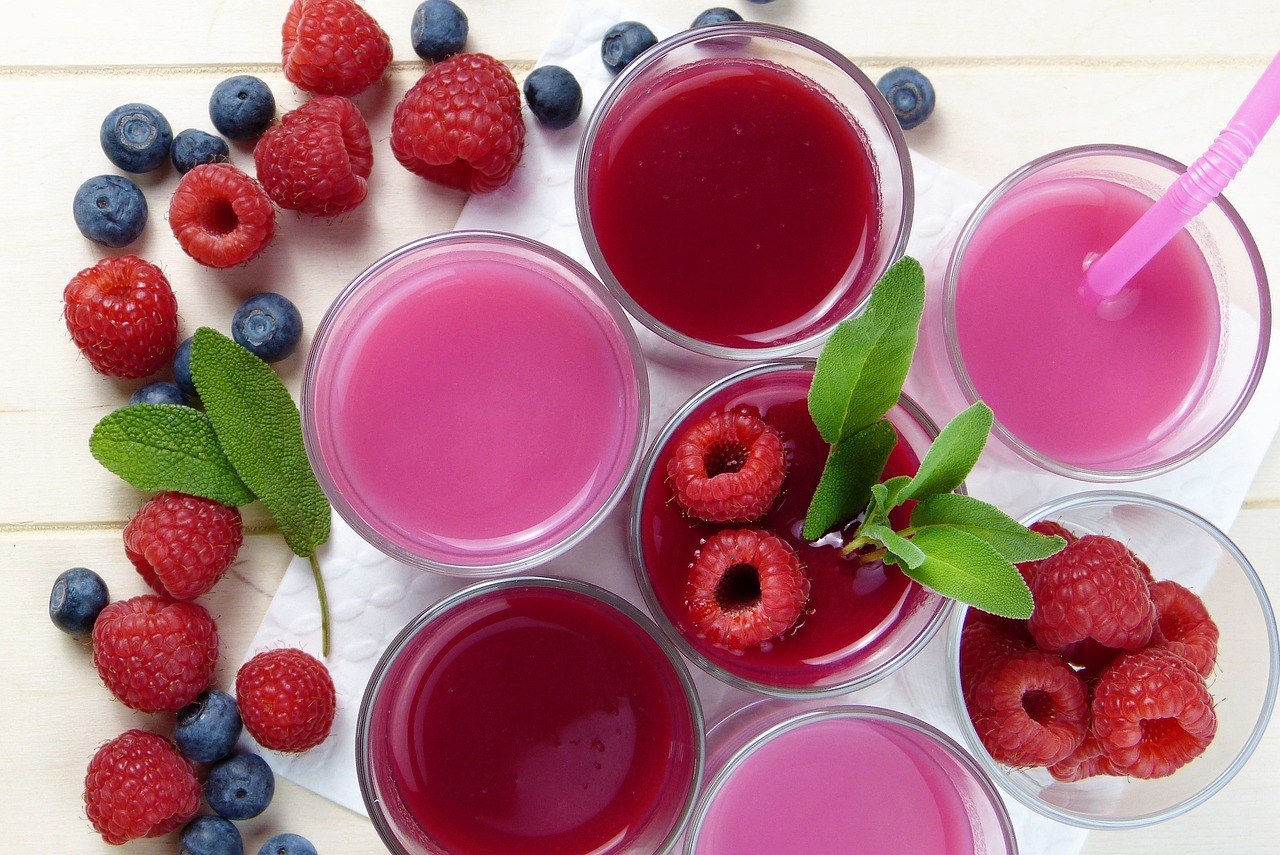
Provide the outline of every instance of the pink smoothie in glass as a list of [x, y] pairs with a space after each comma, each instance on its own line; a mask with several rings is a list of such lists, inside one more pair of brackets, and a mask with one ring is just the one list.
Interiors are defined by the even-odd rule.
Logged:
[[1191, 235], [1183, 231], [1112, 300], [1099, 305], [1082, 294], [1084, 264], [1108, 248], [1151, 204], [1151, 199], [1136, 190], [1095, 178], [1068, 176], [1013, 189], [988, 212], [967, 246], [954, 297], [956, 340], [973, 388], [1008, 432], [1034, 451], [1067, 464], [1103, 468], [1143, 463], [1142, 454], [1174, 430], [1196, 405], [1213, 371], [1222, 335], [1218, 297], [1210, 269]]

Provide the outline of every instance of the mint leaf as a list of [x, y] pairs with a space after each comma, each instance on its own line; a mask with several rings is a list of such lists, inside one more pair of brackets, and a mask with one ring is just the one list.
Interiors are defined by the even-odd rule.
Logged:
[[983, 539], [969, 532], [947, 526], [938, 526], [919, 530], [911, 540], [925, 555], [924, 561], [916, 567], [900, 565], [905, 575], [941, 594], [962, 601], [994, 615], [1019, 619], [1030, 617], [1033, 607], [1031, 592], [1013, 564]]
[[887, 550], [885, 560], [900, 566], [904, 565], [909, 568], [917, 568], [925, 561], [926, 557], [924, 552], [908, 538], [902, 536], [886, 525], [875, 524], [862, 526], [859, 530], [859, 535], [876, 541]]
[[915, 476], [902, 488], [897, 497], [899, 503], [912, 499], [921, 499], [930, 495], [950, 493], [960, 486], [976, 464], [986, 443], [993, 421], [992, 410], [979, 400], [957, 415], [942, 430], [933, 442], [921, 463]]
[[883, 417], [897, 402], [913, 356], [924, 305], [925, 281], [923, 269], [915, 259], [904, 257], [894, 264], [875, 285], [866, 308], [862, 313], [839, 324], [831, 334], [818, 357], [817, 366], [808, 396], [810, 414], [822, 437], [833, 446]]
[[828, 531], [851, 520], [865, 509], [872, 489], [878, 480], [897, 440], [897, 431], [887, 420], [880, 419], [832, 446], [818, 485], [811, 500], [802, 530], [802, 538], [811, 542], [820, 538]]
[[238, 474], [272, 514], [291, 549], [300, 556], [312, 556], [318, 546], [329, 538], [331, 509], [313, 473], [303, 445], [299, 411], [281, 380], [268, 364], [216, 330], [204, 327], [193, 334], [191, 375], [222, 447]]
[[1065, 546], [1065, 540], [1056, 536], [1046, 536], [1030, 530], [994, 506], [969, 496], [951, 493], [927, 497], [912, 510], [911, 527], [916, 530], [943, 525], [968, 532], [985, 541], [1010, 562], [1017, 563], [1042, 559], [1054, 554]]
[[103, 417], [93, 429], [89, 441], [91, 454], [106, 468], [133, 486], [148, 492], [172, 490], [199, 496], [233, 507], [254, 502], [255, 495], [239, 476], [220, 445], [212, 424], [205, 414], [191, 407], [169, 404], [135, 404], [120, 408]]

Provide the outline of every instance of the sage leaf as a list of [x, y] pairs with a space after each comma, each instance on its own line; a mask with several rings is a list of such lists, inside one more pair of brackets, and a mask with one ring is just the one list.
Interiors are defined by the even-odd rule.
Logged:
[[887, 420], [881, 419], [832, 446], [817, 487], [811, 500], [802, 529], [802, 537], [809, 542], [817, 540], [834, 527], [849, 522], [866, 508], [873, 487], [881, 476], [886, 462], [897, 440], [897, 431]]
[[993, 413], [987, 405], [979, 401], [957, 415], [940, 431], [922, 460], [915, 476], [902, 488], [897, 497], [899, 503], [912, 499], [920, 499], [933, 495], [953, 492], [960, 486], [976, 464], [985, 446], [993, 421]]
[[985, 540], [969, 532], [947, 526], [938, 526], [920, 530], [910, 539], [925, 555], [924, 561], [916, 567], [899, 565], [907, 576], [941, 594], [959, 600], [994, 615], [1018, 619], [1030, 618], [1034, 605], [1031, 593], [1016, 567]]
[[861, 536], [874, 540], [887, 550], [886, 561], [913, 569], [920, 566], [926, 559], [925, 553], [911, 540], [897, 533], [889, 526], [876, 524], [863, 526], [858, 530]]
[[1012, 563], [1039, 560], [1053, 555], [1065, 546], [1065, 540], [1057, 536], [1046, 536], [1030, 530], [995, 506], [966, 495], [949, 493], [926, 497], [912, 510], [911, 527], [917, 530], [943, 525], [968, 532], [982, 539]]

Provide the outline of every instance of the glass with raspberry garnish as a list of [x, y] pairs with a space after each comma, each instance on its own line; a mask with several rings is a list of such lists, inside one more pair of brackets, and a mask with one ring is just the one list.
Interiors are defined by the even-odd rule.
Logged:
[[[948, 615], [953, 601], [923, 587], [873, 555], [845, 554], [839, 532], [811, 544], [801, 537], [803, 522], [830, 448], [812, 423], [806, 400], [815, 369], [814, 360], [789, 358], [740, 370], [704, 389], [675, 414], [653, 443], [633, 491], [630, 537], [638, 583], [654, 617], [693, 662], [731, 686], [777, 696], [826, 696], [866, 687], [894, 671], [925, 645]], [[888, 416], [899, 437], [883, 476], [912, 475], [937, 431], [928, 417], [905, 395]], [[713, 487], [717, 475], [734, 477], [745, 514], [725, 516], [721, 511], [732, 502]], [[716, 433], [712, 428], [717, 420], [750, 427]], [[744, 436], [757, 442], [734, 450], [733, 443]], [[775, 486], [775, 464], [783, 469], [779, 485]], [[776, 437], [783, 453], [772, 451]], [[712, 485], [698, 485], [704, 475]]]

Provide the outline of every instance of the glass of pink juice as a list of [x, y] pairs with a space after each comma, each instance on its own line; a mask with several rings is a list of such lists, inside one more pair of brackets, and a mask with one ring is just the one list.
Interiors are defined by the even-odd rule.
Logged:
[[668, 852], [679, 838], [695, 801], [705, 753], [701, 709], [692, 681], [674, 649], [638, 609], [605, 590], [581, 582], [519, 576], [477, 583], [433, 606], [408, 625], [387, 650], [369, 682], [357, 722], [357, 767], [362, 794], [379, 835], [395, 855], [485, 855], [503, 851], [531, 855], [635, 855]]
[[714, 726], [709, 733], [706, 781], [685, 840], [685, 855], [772, 855], [783, 852], [802, 852], [806, 855], [845, 855], [856, 852], [944, 853], [951, 855], [1013, 855], [1018, 851], [1011, 820], [995, 788], [974, 761], [949, 737], [919, 719], [895, 711], [865, 706], [826, 706], [769, 699], [745, 707]]
[[553, 557], [584, 537], [617, 503], [640, 459], [648, 416], [647, 377], [633, 330], [618, 304], [591, 273], [553, 249], [524, 237], [488, 232], [452, 232], [409, 243], [371, 265], [338, 296], [318, 328], [304, 378], [301, 405], [305, 442], [313, 467], [332, 505], [359, 534], [394, 558], [428, 569], [466, 577], [518, 572]]
[[862, 306], [874, 282], [904, 250], [913, 211], [912, 170], [900, 127], [875, 85], [843, 55], [806, 35], [767, 24], [732, 23], [682, 32], [645, 51], [612, 82], [591, 116], [579, 154], [575, 185], [579, 224], [592, 264], [626, 309], [652, 331], [690, 350], [722, 357], [757, 359], [798, 352]]
[[943, 296], [945, 337], [951, 365], [966, 398], [985, 401], [995, 413], [995, 435], [1024, 458], [1051, 471], [1085, 480], [1114, 481], [1152, 476], [1195, 458], [1228, 430], [1249, 401], [1266, 360], [1271, 326], [1269, 286], [1257, 247], [1237, 212], [1221, 197], [1168, 244], [1115, 297], [1100, 302], [1083, 289], [1085, 267], [1118, 239], [1186, 168], [1147, 150], [1116, 146], [1085, 146], [1049, 154], [1011, 174], [986, 197], [967, 223], [951, 257]]
[[[894, 566], [842, 554], [838, 536], [808, 544], [799, 535], [829, 449], [813, 424], [806, 403], [816, 361], [792, 357], [743, 369], [709, 386], [684, 405], [670, 420], [653, 443], [633, 489], [630, 534], [634, 568], [642, 592], [656, 620], [691, 661], [729, 685], [774, 696], [824, 697], [869, 686], [904, 664], [930, 640], [949, 614], [954, 602], [911, 581]], [[810, 583], [809, 600], [799, 621], [781, 635], [743, 649], [731, 649], [700, 634], [688, 609], [686, 587], [697, 550], [717, 531], [738, 526], [704, 521], [685, 513], [673, 498], [665, 467], [683, 431], [713, 413], [745, 410], [759, 416], [782, 436], [788, 465], [780, 496], [764, 516], [744, 527], [767, 530], [792, 547]], [[888, 414], [900, 438], [884, 469], [884, 477], [913, 473], [937, 430], [931, 420], [907, 396]], [[905, 525], [905, 518], [893, 517], [896, 525]]]

